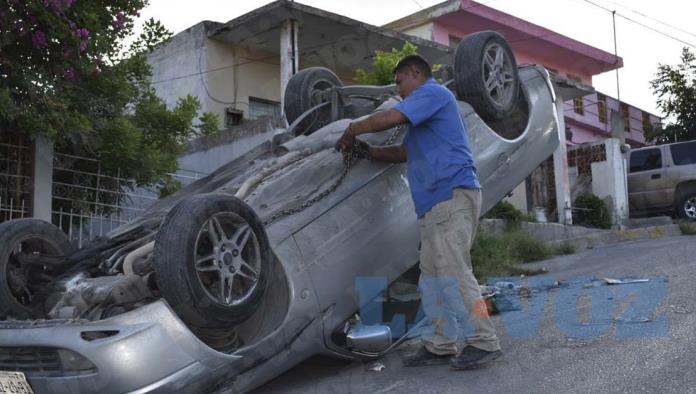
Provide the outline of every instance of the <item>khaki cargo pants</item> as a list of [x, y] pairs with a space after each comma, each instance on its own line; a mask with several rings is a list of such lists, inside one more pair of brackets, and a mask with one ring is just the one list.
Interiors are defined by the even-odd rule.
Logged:
[[470, 254], [470, 250], [478, 224], [481, 207], [481, 190], [457, 188], [453, 192], [453, 198], [438, 204], [418, 220], [421, 240], [420, 261], [421, 276], [419, 283], [422, 294], [422, 302], [425, 315], [432, 320], [434, 330], [422, 337], [426, 350], [439, 355], [455, 354], [457, 350], [458, 325], [456, 316], [469, 322], [473, 335], [466, 338], [467, 344], [487, 351], [500, 350], [499, 342], [481, 296], [479, 285], [473, 274]]

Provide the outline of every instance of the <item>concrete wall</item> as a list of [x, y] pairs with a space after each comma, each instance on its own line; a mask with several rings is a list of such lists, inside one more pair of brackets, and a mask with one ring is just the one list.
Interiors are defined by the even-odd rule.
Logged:
[[238, 157], [258, 145], [270, 139], [273, 135], [274, 130], [270, 129], [268, 132], [248, 135], [241, 138], [219, 144], [208, 149], [188, 153], [183, 155], [178, 158], [178, 167], [209, 174], [213, 172], [223, 165]]
[[208, 39], [206, 43], [207, 63], [206, 69], [211, 71], [205, 74], [208, 94], [207, 98], [209, 111], [216, 113], [224, 120], [226, 107], [230, 107], [244, 111], [244, 117], [248, 119], [249, 107], [249, 96], [277, 102], [281, 102], [280, 91], [280, 70], [278, 54], [253, 50], [229, 43]]
[[595, 163], [591, 163], [592, 173], [592, 192], [600, 198], [604, 200], [612, 215], [614, 224], [621, 226], [628, 220], [628, 196], [625, 173], [626, 175], [624, 157], [620, 150], [621, 144], [617, 138], [609, 138], [604, 141], [606, 149], [607, 161]]
[[[434, 24], [431, 22], [422, 25], [409, 28], [403, 31], [403, 33], [417, 37], [429, 40], [434, 41], [433, 32], [434, 28]], [[443, 45], [447, 45], [450, 43], [448, 42]]]
[[512, 192], [512, 196], [504, 198], [504, 201], [511, 203], [514, 207], [524, 213], [528, 213], [527, 203], [526, 186], [526, 182], [521, 182]]
[[153, 70], [153, 84], [157, 93], [170, 107], [176, 105], [178, 98], [189, 94], [198, 98], [201, 103], [201, 112], [212, 112], [218, 114], [221, 122], [220, 126], [224, 127], [226, 108], [230, 107], [244, 111], [246, 118], [248, 113], [249, 97], [253, 97], [280, 102], [279, 55], [260, 51], [256, 51], [228, 43], [207, 39], [208, 22], [202, 22], [178, 34], [166, 45], [153, 52], [148, 58]]
[[[153, 52], [147, 59], [153, 70], [153, 82], [157, 93], [170, 107], [176, 105], [178, 98], [189, 94], [199, 99], [201, 103], [201, 112], [209, 111], [218, 114], [223, 128], [225, 119], [226, 108], [232, 108], [244, 111], [244, 117], [248, 119], [249, 109], [249, 97], [253, 97], [281, 103], [280, 74], [280, 58], [278, 53], [273, 53], [247, 48], [239, 45], [207, 38], [207, 29], [216, 24], [209, 22], [202, 22], [178, 34], [166, 45]], [[349, 75], [339, 75], [344, 84], [353, 84], [354, 73]], [[320, 65], [303, 63], [300, 56], [300, 67], [305, 68]]]
[[584, 192], [591, 192], [604, 201], [612, 216], [612, 222], [619, 227], [624, 225], [628, 219], [628, 196], [624, 155], [621, 152], [621, 142], [615, 138], [608, 138], [602, 141], [586, 145], [591, 146], [602, 145], [606, 154], [606, 160], [599, 162], [590, 163], [591, 171], [591, 182], [587, 176], [580, 178], [576, 167], [569, 168], [569, 175], [572, 187], [572, 198], [574, 202], [578, 195]]
[[200, 99], [203, 113], [208, 110], [207, 94], [201, 81], [203, 77], [201, 72], [206, 69], [206, 47], [207, 33], [206, 22], [202, 22], [176, 35], [165, 45], [159, 48], [148, 56], [148, 62], [152, 68], [152, 79], [157, 95], [164, 100], [168, 107], [172, 107], [176, 105], [178, 99], [189, 94]]

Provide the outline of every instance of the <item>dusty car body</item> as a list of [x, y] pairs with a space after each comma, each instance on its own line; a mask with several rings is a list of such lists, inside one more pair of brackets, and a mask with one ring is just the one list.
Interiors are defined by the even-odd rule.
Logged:
[[[227, 348], [194, 328], [166, 296], [143, 301], [110, 316], [83, 314], [77, 317], [71, 314], [83, 302], [61, 300], [45, 320], [10, 320], [0, 323], [0, 370], [23, 371], [35, 392], [176, 392], [249, 391], [313, 355], [322, 354], [349, 359], [360, 359], [376, 355], [352, 346], [339, 336], [360, 307], [356, 287], [357, 277], [382, 277], [392, 281], [418, 262], [418, 228], [403, 164], [390, 164], [359, 160], [347, 170], [340, 154], [332, 147], [351, 119], [339, 119], [306, 136], [295, 137], [283, 143], [266, 142], [177, 193], [157, 203], [138, 220], [115, 231], [106, 238], [77, 252], [74, 260], [86, 260], [98, 254], [115, 257], [122, 250], [134, 253], [163, 231], [169, 219], [184, 202], [197, 198], [222, 198], [243, 192], [243, 199], [264, 224], [272, 261], [265, 291], [249, 316], [218, 330], [234, 332], [235, 346]], [[483, 189], [483, 211], [490, 209], [554, 151], [559, 142], [554, 92], [545, 68], [529, 66], [518, 68], [521, 96], [527, 108], [524, 124], [514, 138], [503, 138], [487, 125], [467, 102], [459, 101]], [[407, 131], [402, 127], [365, 137], [372, 143], [399, 142]], [[277, 216], [333, 186], [334, 190], [298, 212]], [[393, 97], [382, 102], [376, 110], [388, 109], [399, 100]], [[87, 279], [71, 277], [64, 286], [68, 290]], [[213, 289], [227, 290], [223, 279]], [[257, 177], [252, 188], [247, 180]], [[333, 184], [343, 174], [342, 183]], [[122, 271], [114, 276], [128, 277]]]
[[629, 205], [632, 215], [643, 215], [656, 212], [675, 212], [679, 217], [690, 220], [696, 220], [696, 142], [692, 141], [636, 149], [630, 151], [629, 156], [630, 170], [628, 176]]

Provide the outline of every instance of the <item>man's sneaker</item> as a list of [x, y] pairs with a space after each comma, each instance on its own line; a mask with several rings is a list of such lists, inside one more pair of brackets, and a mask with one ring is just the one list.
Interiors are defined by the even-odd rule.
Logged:
[[423, 346], [416, 351], [416, 352], [403, 358], [403, 365], [406, 367], [426, 366], [437, 365], [443, 365], [447, 364], [452, 357], [452, 355], [438, 355], [430, 352]]
[[498, 350], [489, 352], [472, 346], [466, 346], [459, 355], [451, 358], [449, 363], [452, 368], [457, 369], [472, 369], [481, 367], [491, 361], [496, 359], [502, 355], [502, 351]]

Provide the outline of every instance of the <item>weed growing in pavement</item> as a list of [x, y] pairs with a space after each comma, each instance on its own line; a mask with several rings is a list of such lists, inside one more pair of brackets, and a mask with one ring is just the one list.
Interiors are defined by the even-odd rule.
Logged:
[[576, 246], [568, 242], [564, 242], [561, 244], [556, 246], [554, 251], [556, 255], [568, 255], [576, 253], [577, 249]]
[[556, 255], [566, 255], [575, 253], [576, 249], [574, 245], [566, 243], [553, 247], [515, 227], [507, 229], [503, 234], [497, 235], [483, 231], [479, 232], [472, 246], [471, 255], [474, 272], [479, 281], [484, 281], [490, 277], [525, 275], [535, 275], [545, 273], [545, 270], [524, 268], [521, 264], [548, 259]]
[[681, 222], [679, 225], [682, 235], [696, 235], [696, 224], [689, 222]]

